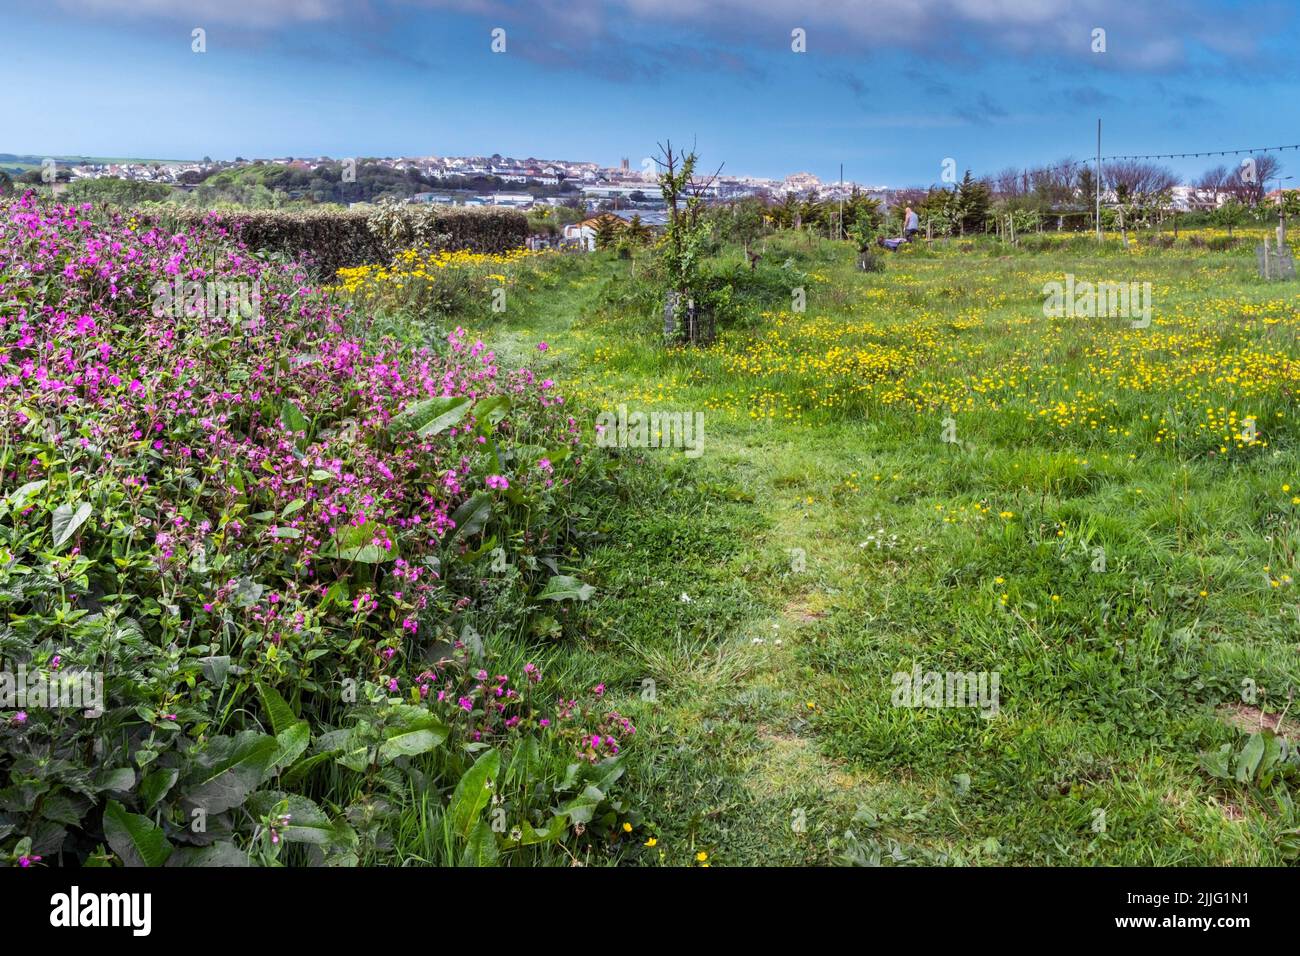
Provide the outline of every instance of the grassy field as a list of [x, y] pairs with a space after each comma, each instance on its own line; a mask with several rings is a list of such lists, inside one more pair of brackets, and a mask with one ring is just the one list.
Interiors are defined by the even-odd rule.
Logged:
[[[856, 272], [848, 245], [771, 241], [761, 268], [780, 273], [791, 301], [752, 311], [708, 349], [664, 349], [654, 314], [626, 306], [629, 263], [598, 255], [533, 275], [498, 322], [476, 329], [510, 362], [539, 365], [587, 415], [617, 407], [704, 412], [704, 454], [620, 448], [616, 453], [644, 463], [611, 513], [606, 542], [579, 572], [599, 587], [577, 641], [550, 649], [551, 667], [610, 682], [609, 696], [640, 728], [628, 757], [631, 801], [647, 859], [673, 864], [892, 863], [1211, 865], [1277, 864], [1295, 853], [1300, 817], [1280, 789], [1207, 771], [1205, 753], [1241, 751], [1250, 732], [1276, 726], [1300, 677], [1300, 605], [1296, 594], [1300, 469], [1295, 456], [1300, 308], [1293, 287], [1261, 282], [1248, 252], [1065, 244], [1046, 252], [911, 248], [887, 258], [883, 273]], [[1070, 276], [1082, 281], [1151, 282], [1152, 320], [1044, 316], [1044, 284]], [[897, 706], [895, 674], [996, 675], [996, 714], [986, 706]], [[1281, 730], [1295, 740], [1295, 707]]]

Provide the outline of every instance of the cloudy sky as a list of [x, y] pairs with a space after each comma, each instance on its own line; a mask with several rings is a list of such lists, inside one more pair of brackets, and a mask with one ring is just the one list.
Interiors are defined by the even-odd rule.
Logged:
[[[663, 137], [696, 144], [705, 160], [737, 174], [779, 175], [801, 170], [868, 183], [923, 184], [938, 181], [945, 158], [978, 173], [1093, 154], [1097, 117], [1103, 118], [1106, 154], [1198, 151], [1300, 143], [1300, 8], [1291, 0], [1246, 3], [1222, 0], [545, 0], [7, 0], [0, 15], [0, 152], [185, 158], [209, 156], [505, 154], [639, 164]], [[1194, 175], [1220, 158], [1169, 162], [1178, 171]], [[207, 52], [193, 53], [193, 30], [204, 30]], [[505, 52], [493, 52], [493, 30], [504, 30]], [[806, 53], [792, 50], [794, 30], [804, 31]], [[1300, 177], [1300, 151], [1283, 161]], [[1104, 30], [1105, 51], [1094, 52], [1096, 30]]]

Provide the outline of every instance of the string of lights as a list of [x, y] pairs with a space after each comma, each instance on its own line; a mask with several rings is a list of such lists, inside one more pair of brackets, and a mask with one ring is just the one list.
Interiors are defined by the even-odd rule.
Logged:
[[1103, 156], [1101, 161], [1114, 160], [1134, 160], [1190, 158], [1281, 152], [1287, 150], [1300, 150], [1300, 143], [1295, 145], [1219, 150], [1205, 150], [1194, 152], [1159, 154], [1130, 154]]

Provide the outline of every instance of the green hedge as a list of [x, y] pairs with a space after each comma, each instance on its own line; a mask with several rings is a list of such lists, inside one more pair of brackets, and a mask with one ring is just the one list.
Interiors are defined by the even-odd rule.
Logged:
[[[391, 258], [382, 240], [367, 228], [368, 209], [294, 211], [256, 210], [223, 212], [178, 208], [143, 215], [170, 229], [194, 227], [213, 217], [234, 232], [252, 250], [278, 252], [309, 261], [322, 275], [331, 276], [340, 268], [387, 261]], [[498, 254], [524, 245], [529, 232], [526, 216], [514, 210], [411, 205], [401, 211], [410, 218], [431, 220], [431, 232], [449, 234], [448, 248]]]

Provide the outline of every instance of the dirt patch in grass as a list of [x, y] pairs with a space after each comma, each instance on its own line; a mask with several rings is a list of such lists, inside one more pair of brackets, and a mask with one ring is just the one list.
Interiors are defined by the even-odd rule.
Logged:
[[1256, 733], [1263, 729], [1268, 729], [1289, 741], [1300, 740], [1300, 722], [1291, 717], [1282, 718], [1280, 713], [1266, 713], [1257, 707], [1243, 703], [1235, 703], [1221, 707], [1218, 712], [1221, 719], [1230, 725], [1247, 733]]

